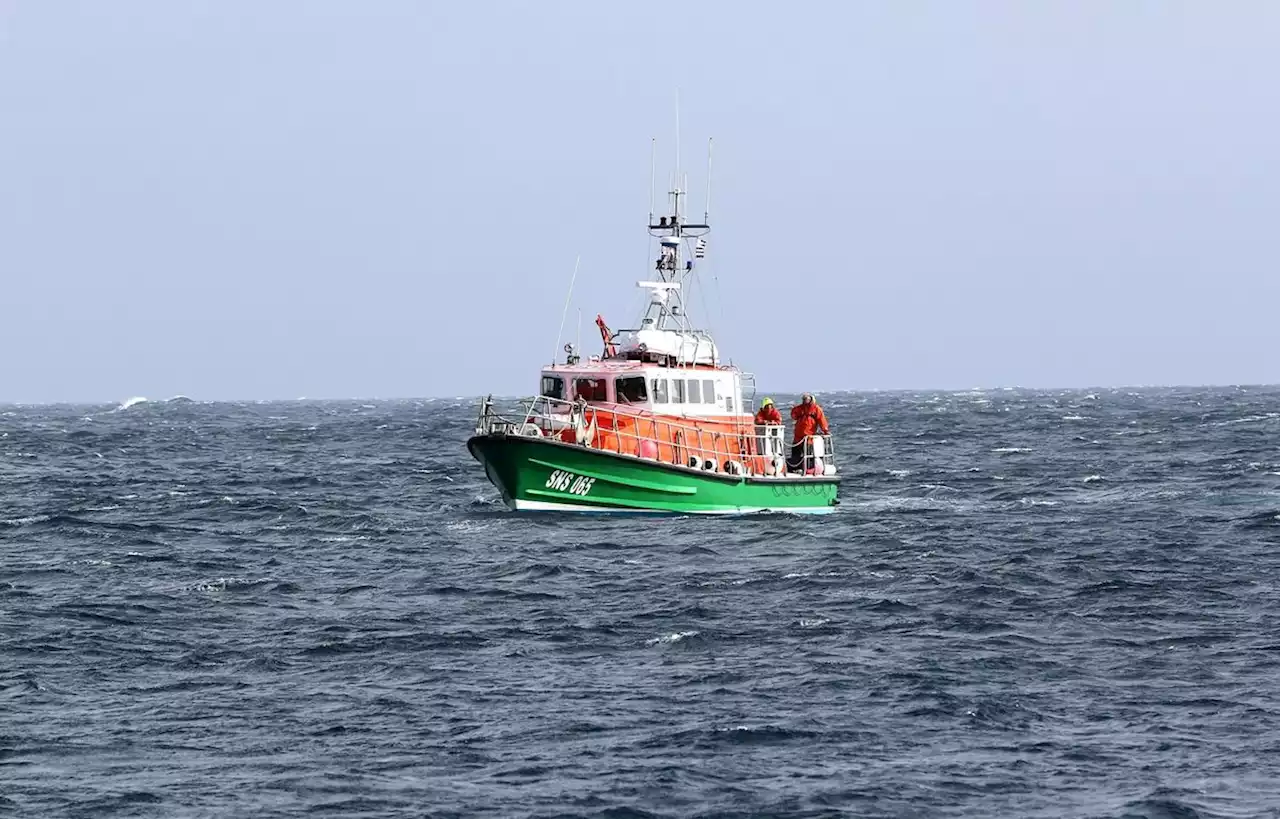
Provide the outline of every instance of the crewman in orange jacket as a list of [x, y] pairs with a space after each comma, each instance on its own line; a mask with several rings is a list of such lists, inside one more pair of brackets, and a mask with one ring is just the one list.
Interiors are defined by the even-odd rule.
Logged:
[[810, 392], [802, 395], [802, 402], [791, 410], [791, 417], [795, 423], [792, 451], [788, 464], [793, 471], [802, 471], [808, 467], [805, 456], [805, 440], [820, 430], [822, 435], [829, 435], [829, 429], [825, 414]]

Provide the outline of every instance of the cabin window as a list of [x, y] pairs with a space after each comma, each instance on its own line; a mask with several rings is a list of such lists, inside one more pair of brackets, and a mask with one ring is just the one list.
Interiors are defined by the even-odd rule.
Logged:
[[564, 400], [564, 383], [561, 378], [552, 376], [543, 376], [541, 380], [541, 389], [540, 394], [545, 397], [558, 400]]
[[687, 399], [688, 403], [698, 404], [702, 403], [700, 381], [691, 379], [687, 383]]
[[587, 402], [603, 402], [608, 401], [606, 380], [598, 378], [580, 378], [574, 380], [574, 392], [577, 397]]
[[648, 398], [644, 376], [635, 376], [615, 379], [615, 391], [618, 403], [646, 403]]
[[682, 379], [672, 379], [672, 403], [685, 403], [686, 399], [685, 394], [685, 381]]
[[668, 403], [669, 399], [667, 378], [654, 378], [652, 382], [653, 390], [654, 403]]
[[706, 379], [702, 381], [703, 402], [709, 404], [715, 404], [716, 400], [715, 381], [710, 379]]
[[726, 412], [730, 413], [734, 413], [734, 400], [732, 396], [726, 396], [725, 403], [726, 401]]

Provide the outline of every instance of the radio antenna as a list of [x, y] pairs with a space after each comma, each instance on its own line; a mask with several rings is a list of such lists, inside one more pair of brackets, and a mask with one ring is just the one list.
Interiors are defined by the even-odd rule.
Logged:
[[706, 194], [706, 204], [704, 214], [704, 223], [709, 223], [709, 213], [711, 201], [712, 155], [712, 139], [708, 138]]
[[555, 365], [556, 355], [559, 353], [564, 324], [570, 304], [580, 262], [580, 253], [576, 259], [572, 277], [563, 312], [561, 324], [557, 337], [556, 345], [551, 362], [552, 367]]

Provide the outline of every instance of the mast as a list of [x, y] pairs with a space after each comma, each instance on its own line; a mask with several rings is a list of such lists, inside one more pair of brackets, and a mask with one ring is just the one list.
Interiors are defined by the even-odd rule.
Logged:
[[[670, 216], [658, 216], [657, 221], [650, 215], [648, 228], [650, 235], [659, 239], [660, 249], [655, 265], [657, 281], [642, 284], [649, 287], [653, 294], [642, 321], [642, 327], [657, 330], [669, 329], [687, 332], [694, 332], [684, 308], [683, 293], [684, 285], [693, 273], [694, 259], [700, 256], [701, 238], [711, 231], [705, 216], [702, 223], [686, 222], [682, 210], [681, 198], [689, 194], [683, 189], [678, 174], [669, 194], [670, 200]], [[683, 243], [692, 238], [696, 243], [689, 259], [682, 259]]]

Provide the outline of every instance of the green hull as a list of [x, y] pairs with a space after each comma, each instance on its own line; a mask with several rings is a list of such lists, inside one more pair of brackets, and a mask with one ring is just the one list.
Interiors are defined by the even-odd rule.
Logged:
[[550, 439], [491, 434], [472, 437], [467, 445], [470, 452], [483, 466], [491, 482], [498, 488], [507, 506], [518, 511], [529, 511], [734, 514], [756, 512], [790, 512], [819, 513], [833, 511], [838, 501], [838, 477], [749, 478], [709, 472], [591, 449]]

